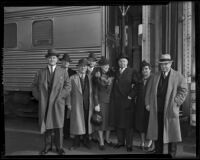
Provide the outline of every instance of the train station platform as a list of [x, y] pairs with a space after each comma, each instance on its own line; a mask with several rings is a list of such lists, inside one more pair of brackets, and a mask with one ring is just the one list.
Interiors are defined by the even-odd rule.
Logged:
[[[5, 156], [35, 156], [39, 155], [39, 151], [41, 151], [43, 147], [43, 136], [39, 132], [38, 123], [36, 118], [13, 117], [7, 116], [6, 115], [5, 120]], [[139, 138], [138, 134], [134, 132], [133, 145], [133, 152], [127, 152], [125, 148], [113, 149], [115, 148], [105, 145], [106, 149], [102, 151], [98, 149], [98, 144], [92, 143], [92, 148], [90, 149], [85, 148], [82, 146], [76, 150], [72, 151], [68, 149], [72, 144], [71, 140], [64, 140], [64, 148], [67, 156], [78, 155], [105, 155], [105, 156], [109, 155], [113, 155], [117, 156], [118, 155], [126, 157], [127, 154], [132, 157], [137, 156], [147, 156], [146, 153], [139, 149], [137, 146], [139, 146]], [[196, 158], [196, 136], [189, 136], [184, 138], [182, 142], [178, 144], [178, 149], [176, 157], [179, 158]], [[112, 142], [116, 143], [116, 137], [115, 132], [111, 132], [111, 138]], [[48, 155], [58, 155], [53, 152], [49, 152]], [[165, 153], [168, 146], [164, 146]], [[153, 155], [149, 156], [152, 157]]]

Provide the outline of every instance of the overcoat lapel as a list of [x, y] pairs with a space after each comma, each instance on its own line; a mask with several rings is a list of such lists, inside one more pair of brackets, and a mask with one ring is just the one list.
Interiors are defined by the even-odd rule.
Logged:
[[121, 78], [126, 77], [125, 74], [126, 76], [127, 69], [127, 67], [122, 73], [121, 75], [119, 71], [118, 72], [119, 79], [123, 79]]
[[79, 76], [77, 75], [79, 74], [77, 74], [74, 79], [74, 81], [80, 93], [82, 94], [82, 89]]
[[171, 69], [169, 77], [167, 90], [166, 94], [165, 103], [165, 107], [164, 110], [166, 115], [168, 104], [170, 102], [169, 98], [170, 99], [169, 95], [172, 95], [170, 94], [171, 92], [173, 87], [172, 86], [172, 82], [171, 84], [173, 77], [174, 79], [174, 73], [172, 69]]
[[[156, 79], [154, 80], [157, 81], [153, 83], [155, 83], [155, 88], [156, 88], [155, 90], [156, 94], [155, 92], [156, 98], [157, 101], [157, 90], [159, 82], [161, 75], [162, 74], [158, 74]], [[155, 107], [156, 110], [156, 114], [157, 112], [157, 105], [156, 108]]]
[[49, 70], [47, 66], [45, 70], [44, 69], [45, 74], [41, 74], [44, 75], [44, 83], [45, 81], [44, 85], [47, 92], [48, 89], [47, 80], [47, 75]]
[[60, 79], [59, 73], [60, 73], [58, 69], [57, 68], [56, 66], [54, 73], [55, 71], [53, 79], [53, 83], [52, 88], [55, 88], [56, 83], [57, 85], [58, 79], [59, 77]]

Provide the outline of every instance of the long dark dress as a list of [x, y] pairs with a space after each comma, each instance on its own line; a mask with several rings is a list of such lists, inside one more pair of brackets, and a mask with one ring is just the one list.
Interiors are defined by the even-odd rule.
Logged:
[[137, 96], [136, 105], [134, 113], [135, 114], [134, 117], [134, 126], [137, 131], [141, 133], [146, 133], [148, 125], [149, 117], [149, 112], [146, 110], [145, 105], [145, 99], [146, 87], [148, 83], [150, 78], [152, 77], [150, 76], [146, 81], [146, 83], [144, 83], [142, 76], [140, 80], [137, 84]]

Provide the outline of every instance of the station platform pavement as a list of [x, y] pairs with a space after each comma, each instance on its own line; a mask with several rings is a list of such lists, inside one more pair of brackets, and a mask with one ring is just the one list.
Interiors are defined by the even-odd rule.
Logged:
[[[4, 119], [5, 130], [4, 128], [5, 138], [3, 139], [5, 142], [5, 147], [3, 155], [4, 158], [12, 156], [38, 156], [43, 147], [43, 136], [39, 132], [38, 123], [36, 118], [29, 118], [19, 117], [5, 116]], [[75, 150], [68, 150], [72, 143], [71, 139], [64, 140], [64, 148], [66, 153], [67, 154], [63, 156], [84, 155], [106, 155], [104, 156], [110, 155], [114, 155], [114, 157], [118, 157], [118, 155], [126, 157], [126, 155], [130, 156], [134, 158], [134, 156], [138, 157], [142, 156], [147, 157], [153, 157], [153, 155], [149, 155], [138, 148], [139, 144], [139, 138], [138, 134], [134, 131], [133, 144], [133, 152], [127, 152], [125, 148], [114, 149], [113, 147], [106, 146], [105, 145], [106, 149], [102, 151], [98, 149], [98, 144], [92, 143], [91, 149], [84, 148], [83, 146]], [[184, 137], [182, 142], [178, 144], [178, 149], [177, 153], [176, 158], [196, 158], [196, 136], [192, 135]], [[116, 137], [115, 132], [111, 132], [111, 139], [113, 143], [116, 143]], [[49, 152], [46, 156], [54, 155], [58, 155], [54, 152]], [[165, 144], [164, 148], [164, 152], [167, 153], [167, 147]]]

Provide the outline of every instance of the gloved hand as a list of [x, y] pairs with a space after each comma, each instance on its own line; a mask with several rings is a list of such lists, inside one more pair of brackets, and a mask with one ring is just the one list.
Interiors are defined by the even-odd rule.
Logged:
[[146, 105], [146, 110], [149, 111], [150, 111], [150, 105]]
[[100, 106], [99, 103], [96, 107], [95, 105], [95, 111], [99, 112], [100, 110]]

